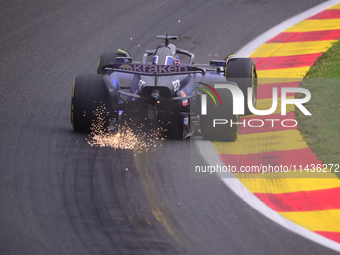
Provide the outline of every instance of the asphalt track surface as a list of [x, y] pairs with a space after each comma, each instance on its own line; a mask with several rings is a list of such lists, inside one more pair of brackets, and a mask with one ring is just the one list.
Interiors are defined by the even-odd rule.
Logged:
[[[156, 34], [174, 34], [179, 36], [178, 46], [193, 51], [200, 63], [214, 59], [223, 58], [270, 28], [288, 18], [322, 2], [314, 0], [292, 1], [225, 1], [91, 1], [79, 0], [71, 1], [6, 1], [2, 0], [0, 20], [1, 31], [0, 128], [0, 254], [331, 254], [335, 252], [305, 239], [279, 226], [252, 209], [234, 194], [219, 179], [191, 178], [188, 172], [190, 141], [166, 141], [152, 152], [134, 155], [133, 151], [90, 147], [86, 141], [86, 135], [73, 132], [70, 122], [70, 103], [73, 79], [79, 73], [95, 73], [99, 55], [121, 47], [130, 51], [136, 60], [140, 59], [145, 49], [153, 49], [159, 42], [154, 39]], [[201, 156], [195, 151], [191, 151], [196, 156], [199, 165]]]

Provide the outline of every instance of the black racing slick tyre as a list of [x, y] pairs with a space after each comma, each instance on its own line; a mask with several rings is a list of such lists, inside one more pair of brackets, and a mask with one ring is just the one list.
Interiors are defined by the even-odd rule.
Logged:
[[250, 115], [253, 113], [249, 110], [248, 103], [248, 88], [252, 88], [252, 102], [254, 107], [256, 107], [257, 95], [257, 76], [256, 71], [255, 64], [253, 60], [249, 58], [230, 58], [227, 62], [225, 74], [227, 81], [236, 82], [243, 93], [244, 97], [244, 105], [245, 115]]
[[94, 130], [94, 126], [97, 129], [95, 130], [108, 131], [110, 122], [109, 119], [110, 97], [105, 84], [101, 75], [93, 74], [88, 75], [79, 75], [75, 78], [72, 95], [71, 110], [71, 122], [75, 131], [80, 132], [85, 132], [89, 133]]
[[117, 63], [116, 62], [116, 58], [119, 57], [124, 57], [125, 55], [121, 53], [117, 52], [113, 53], [103, 53], [100, 57], [98, 61], [97, 74], [102, 74], [106, 73], [102, 70], [102, 67], [108, 65]]
[[[233, 97], [231, 92], [227, 89], [216, 89], [217, 93], [220, 97], [222, 102], [222, 106], [217, 99], [217, 106], [210, 96], [206, 94], [207, 103], [206, 114], [204, 115], [200, 114], [200, 127], [202, 135], [204, 140], [217, 141], [236, 141], [238, 134], [238, 126], [237, 124], [238, 120], [238, 116], [233, 115]], [[236, 84], [233, 85], [237, 86]]]

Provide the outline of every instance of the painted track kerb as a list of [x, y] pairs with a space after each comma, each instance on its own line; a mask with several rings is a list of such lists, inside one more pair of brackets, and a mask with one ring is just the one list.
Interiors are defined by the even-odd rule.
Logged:
[[331, 0], [316, 6], [285, 21], [272, 28], [259, 36], [241, 48], [241, 49], [236, 52], [237, 56], [242, 57], [247, 57], [263, 44], [270, 39], [274, 37], [283, 31], [303, 20], [318, 13], [319, 12], [328, 8], [336, 4], [340, 3], [340, 1], [338, 0]]
[[[334, 250], [340, 252], [340, 244], [313, 232], [285, 218], [265, 204], [245, 187], [237, 178], [221, 178], [223, 183], [240, 197], [253, 208], [261, 213], [273, 221], [295, 233], [305, 237], [310, 240]], [[260, 46], [283, 31], [303, 20], [316, 14], [340, 2], [339, 0], [331, 0], [310, 9], [287, 20], [274, 27], [261, 35], [246, 45], [237, 52], [237, 56], [247, 57]], [[216, 152], [211, 142], [197, 139], [193, 142], [195, 142], [200, 152], [209, 165], [219, 164], [220, 165], [224, 164]]]

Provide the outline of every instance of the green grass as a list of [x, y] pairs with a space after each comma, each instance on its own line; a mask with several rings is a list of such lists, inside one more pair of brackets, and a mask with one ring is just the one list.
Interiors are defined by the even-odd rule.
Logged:
[[[298, 127], [308, 145], [321, 161], [326, 164], [340, 164], [340, 40], [318, 59], [309, 71], [300, 86], [307, 89], [311, 92], [311, 100], [304, 105], [313, 116], [305, 116], [300, 110], [296, 108], [295, 112], [298, 123]], [[301, 95], [296, 96], [301, 98]]]

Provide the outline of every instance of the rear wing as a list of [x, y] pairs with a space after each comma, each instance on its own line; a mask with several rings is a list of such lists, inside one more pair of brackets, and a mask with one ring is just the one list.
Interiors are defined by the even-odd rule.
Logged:
[[202, 68], [191, 66], [186, 66], [164, 65], [153, 65], [133, 64], [129, 64], [123, 63], [125, 64], [113, 64], [107, 65], [102, 67], [102, 71], [106, 71], [121, 72], [135, 74], [150, 76], [163, 76], [180, 75], [187, 74], [200, 73], [204, 74], [206, 71]]

